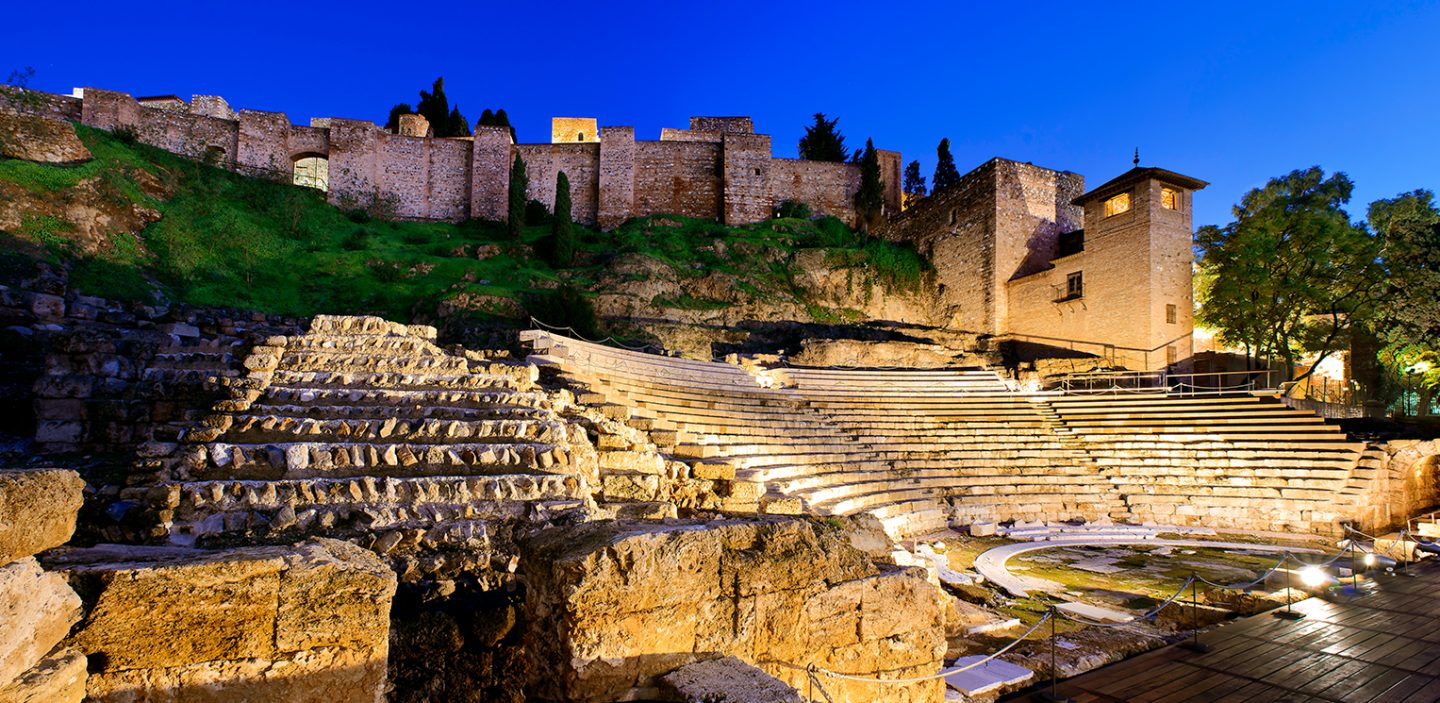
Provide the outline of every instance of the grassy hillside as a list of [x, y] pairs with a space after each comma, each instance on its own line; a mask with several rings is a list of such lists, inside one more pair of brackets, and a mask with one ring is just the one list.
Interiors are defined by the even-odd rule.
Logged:
[[[52, 202], [99, 198], [112, 212], [158, 212], [158, 219], [139, 231], [107, 230], [97, 246], [80, 247], [76, 226], [61, 209], [24, 215], [20, 226], [0, 235], [7, 271], [23, 270], [23, 257], [36, 257], [70, 267], [72, 285], [83, 292], [118, 299], [162, 298], [191, 304], [236, 307], [283, 314], [374, 313], [399, 318], [431, 318], [442, 302], [459, 296], [514, 303], [467, 314], [515, 315], [535, 298], [565, 283], [587, 292], [602, 284], [608, 265], [618, 256], [641, 254], [673, 269], [680, 278], [720, 271], [736, 276], [740, 288], [757, 296], [803, 296], [789, 267], [797, 250], [824, 249], [827, 266], [862, 270], [896, 288], [918, 287], [927, 265], [910, 249], [862, 237], [837, 220], [778, 219], [739, 228], [674, 216], [642, 217], [608, 233], [582, 228], [576, 267], [555, 271], [533, 255], [530, 244], [548, 233], [547, 225], [527, 226], [523, 242], [508, 242], [502, 225], [487, 222], [447, 223], [392, 222], [330, 206], [319, 191], [237, 175], [100, 131], [77, 126], [77, 132], [96, 158], [80, 166], [53, 166], [13, 160], [0, 160], [0, 188], [19, 188]], [[679, 309], [699, 309], [719, 303], [678, 293], [656, 303]]]

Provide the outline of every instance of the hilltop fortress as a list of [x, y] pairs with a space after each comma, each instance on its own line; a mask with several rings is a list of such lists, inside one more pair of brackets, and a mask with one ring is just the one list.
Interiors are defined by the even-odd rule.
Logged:
[[[506, 219], [509, 177], [516, 154], [528, 164], [529, 198], [554, 207], [556, 174], [563, 170], [570, 180], [575, 220], [605, 229], [643, 215], [676, 214], [740, 225], [765, 220], [786, 200], [804, 202], [816, 213], [854, 221], [860, 170], [854, 165], [773, 157], [770, 136], [756, 133], [749, 117], [692, 117], [688, 129], [664, 129], [658, 141], [637, 140], [633, 127], [600, 127], [594, 118], [553, 118], [551, 144], [516, 144], [507, 127], [477, 126], [472, 138], [434, 138], [421, 115], [403, 115], [395, 134], [365, 120], [321, 118], [299, 127], [282, 113], [232, 109], [223, 98], [212, 96], [135, 98], [124, 93], [86, 87], [69, 96], [32, 93], [40, 102], [25, 109], [107, 130], [129, 132], [138, 141], [244, 173], [321, 188], [331, 203], [345, 208], [380, 206], [385, 215], [408, 219]], [[900, 153], [879, 151], [888, 222], [877, 233], [893, 241], [912, 243], [934, 263], [944, 326], [1035, 349], [1040, 357], [1055, 349], [1092, 355], [1112, 365], [1151, 371], [1185, 364], [1192, 354], [1192, 197], [1206, 182], [1166, 170], [1139, 166], [1087, 193], [1082, 175], [996, 158], [965, 174], [957, 185], [936, 193], [901, 212]]]

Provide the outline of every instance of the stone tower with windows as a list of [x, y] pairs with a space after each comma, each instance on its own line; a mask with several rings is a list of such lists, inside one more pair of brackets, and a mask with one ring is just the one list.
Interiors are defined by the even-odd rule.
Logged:
[[1080, 175], [994, 158], [965, 176], [952, 188], [933, 194], [890, 222], [881, 232], [888, 239], [912, 242], [933, 261], [951, 321], [949, 326], [1016, 342], [1025, 358], [1055, 355], [1052, 350], [1083, 352], [1130, 369], [1155, 370], [1186, 362], [1192, 354], [1192, 232], [1191, 201], [1193, 192], [1208, 185], [1203, 181], [1159, 168], [1136, 168], [1086, 193]]
[[1089, 331], [1101, 334], [1116, 346], [1117, 361], [1130, 368], [1159, 369], [1190, 359], [1192, 352], [1193, 271], [1192, 194], [1208, 183], [1161, 168], [1137, 167], [1074, 200], [1083, 210], [1083, 250], [1081, 264]]

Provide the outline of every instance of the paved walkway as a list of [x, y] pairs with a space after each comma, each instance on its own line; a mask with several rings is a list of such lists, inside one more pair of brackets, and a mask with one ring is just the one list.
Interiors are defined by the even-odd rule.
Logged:
[[1030, 591], [1055, 592], [1065, 590], [1065, 586], [1050, 580], [1012, 574], [1005, 565], [1009, 559], [1022, 553], [1053, 548], [1084, 546], [1166, 546], [1235, 549], [1275, 553], [1286, 551], [1294, 553], [1320, 553], [1319, 550], [1299, 547], [1267, 545], [1242, 542], [1221, 542], [1215, 541], [1159, 539], [1137, 537], [1132, 540], [1110, 537], [1094, 540], [1083, 537], [1075, 537], [1033, 542], [1014, 543], [993, 548], [977, 556], [973, 567], [983, 576], [1016, 597], [1027, 597]]
[[[1282, 620], [1265, 613], [1223, 625], [1202, 634], [1201, 641], [1213, 649], [1203, 654], [1172, 647], [1160, 649], [1060, 682], [1058, 692], [1078, 703], [1158, 702], [1175, 703], [1265, 703], [1303, 701], [1342, 703], [1433, 703], [1440, 699], [1440, 563], [1410, 566], [1416, 577], [1377, 575], [1377, 592], [1345, 600], [1306, 599], [1293, 606], [1308, 617], [1297, 622]], [[1016, 703], [1042, 700], [1035, 692], [1005, 699]]]

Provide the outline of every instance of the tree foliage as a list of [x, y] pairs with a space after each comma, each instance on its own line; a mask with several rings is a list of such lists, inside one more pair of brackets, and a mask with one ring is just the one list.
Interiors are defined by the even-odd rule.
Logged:
[[942, 138], [937, 147], [937, 162], [931, 184], [933, 193], [938, 193], [958, 183], [960, 177], [950, 150], [950, 143], [948, 138]]
[[538, 253], [552, 268], [567, 268], [574, 264], [576, 245], [576, 236], [572, 218], [572, 201], [568, 178], [564, 171], [557, 173], [555, 205], [550, 234], [541, 241]]
[[871, 139], [868, 138], [860, 160], [860, 184], [855, 197], [855, 202], [860, 230], [868, 232], [879, 225], [883, 216], [884, 196], [884, 188], [881, 178], [877, 152]]
[[1245, 346], [1254, 357], [1281, 357], [1291, 372], [1305, 353], [1317, 354], [1310, 367], [1291, 380], [1307, 378], [1324, 358], [1346, 346], [1353, 326], [1363, 324], [1372, 316], [1383, 293], [1384, 273], [1378, 262], [1379, 246], [1367, 229], [1352, 222], [1343, 207], [1349, 200], [1354, 184], [1341, 172], [1327, 177], [1319, 167], [1313, 167], [1270, 180], [1264, 187], [1248, 192], [1234, 209], [1235, 221], [1222, 227], [1206, 226], [1198, 230], [1196, 240], [1202, 255], [1204, 301], [1197, 320], [1218, 330], [1222, 341]]
[[492, 111], [488, 108], [483, 111], [478, 123], [481, 126], [499, 126], [507, 128], [510, 132], [513, 142], [515, 139], [515, 132], [514, 128], [510, 123], [508, 116], [505, 110]]
[[1389, 291], [1379, 310], [1376, 328], [1388, 343], [1404, 345], [1421, 345], [1440, 349], [1440, 210], [1436, 206], [1433, 193], [1427, 190], [1417, 190], [1389, 199], [1378, 200], [1368, 207], [1368, 223], [1380, 242], [1383, 262], [1388, 275]]
[[524, 228], [528, 186], [529, 182], [523, 158], [517, 153], [510, 171], [508, 199], [507, 223], [509, 236], [512, 241], [519, 242], [522, 238]]
[[902, 180], [902, 190], [905, 208], [912, 206], [927, 195], [926, 180], [920, 170], [920, 164], [918, 160], [912, 160], [905, 168]]
[[470, 126], [456, 105], [452, 107], [444, 91], [443, 77], [438, 77], [432, 85], [431, 91], [419, 90], [420, 101], [413, 107], [407, 103], [398, 103], [390, 109], [385, 125], [386, 129], [393, 132], [398, 131], [400, 115], [414, 113], [419, 114], [427, 119], [434, 137], [460, 137], [471, 136]]
[[823, 113], [816, 113], [814, 116], [815, 124], [805, 128], [805, 134], [799, 141], [799, 157], [806, 160], [844, 163], [852, 156], [844, 144], [844, 137], [837, 128], [838, 118], [827, 119]]

